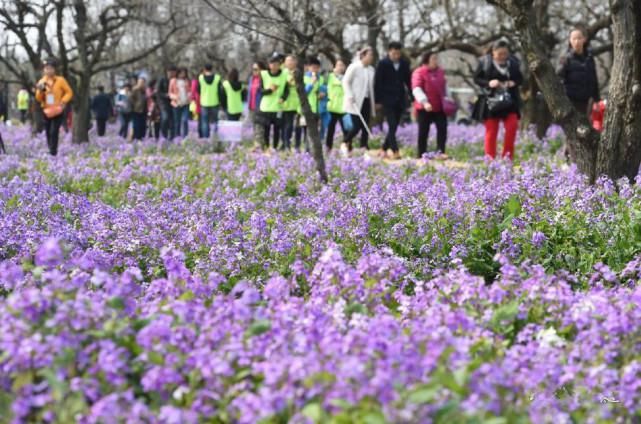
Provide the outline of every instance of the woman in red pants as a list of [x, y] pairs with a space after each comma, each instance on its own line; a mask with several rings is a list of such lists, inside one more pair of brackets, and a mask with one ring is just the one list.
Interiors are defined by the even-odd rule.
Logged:
[[493, 159], [497, 156], [497, 138], [499, 130], [499, 125], [502, 121], [505, 129], [505, 136], [502, 157], [513, 159], [516, 136], [520, 117], [520, 99], [518, 87], [522, 84], [523, 80], [518, 59], [510, 54], [509, 46], [506, 41], [500, 40], [492, 45], [490, 53], [480, 59], [474, 78], [475, 83], [487, 94], [485, 103], [479, 109], [480, 118], [485, 124], [485, 155]]

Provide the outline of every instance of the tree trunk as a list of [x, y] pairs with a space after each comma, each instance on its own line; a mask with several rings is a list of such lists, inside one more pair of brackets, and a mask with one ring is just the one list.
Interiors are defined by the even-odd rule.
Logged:
[[544, 138], [548, 129], [552, 123], [552, 116], [542, 95], [539, 94], [540, 90], [535, 78], [530, 78], [527, 83], [527, 88], [524, 94], [524, 99], [522, 124], [522, 128], [526, 129], [531, 126], [535, 126], [536, 137], [540, 140]]
[[[312, 112], [305, 89], [302, 70], [297, 68], [294, 76], [296, 84], [296, 88], [300, 101], [302, 112], [307, 123], [307, 135], [310, 139], [312, 143], [312, 151], [316, 166], [320, 179], [324, 183], [328, 183], [328, 178], [323, 153], [323, 148], [320, 136], [318, 125], [319, 120], [318, 115]], [[304, 61], [304, 55], [300, 55], [298, 59], [299, 67]]]
[[605, 123], [605, 128], [599, 150], [596, 168], [597, 175], [606, 175], [613, 179], [626, 176], [632, 180], [637, 176], [641, 159], [641, 3], [637, 0], [610, 0], [613, 24], [614, 56]]
[[536, 79], [555, 121], [561, 125], [567, 138], [567, 145], [570, 158], [577, 165], [578, 169], [588, 177], [591, 183], [596, 180], [596, 161], [599, 135], [591, 126], [585, 114], [579, 114], [574, 108], [565, 94], [563, 87], [547, 54], [548, 51], [544, 42], [543, 37], [537, 25], [531, 2], [525, 5], [504, 1], [499, 2], [489, 1], [493, 3], [497, 3], [514, 18], [515, 26], [520, 33], [523, 50], [531, 73]]
[[73, 124], [72, 137], [73, 143], [77, 144], [87, 142], [89, 141], [90, 113], [90, 75], [83, 75], [79, 80], [72, 104], [73, 108]]

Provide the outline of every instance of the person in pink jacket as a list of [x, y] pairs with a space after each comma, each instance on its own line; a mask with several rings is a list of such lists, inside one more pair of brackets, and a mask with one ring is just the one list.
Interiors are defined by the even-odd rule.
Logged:
[[419, 129], [418, 136], [418, 157], [421, 158], [423, 154], [427, 152], [427, 142], [430, 126], [433, 122], [437, 129], [437, 146], [439, 153], [439, 158], [446, 159], [445, 150], [447, 135], [447, 118], [443, 106], [443, 100], [446, 95], [446, 79], [443, 69], [439, 67], [438, 56], [435, 52], [428, 52], [423, 54], [422, 59], [422, 65], [413, 72], [412, 79], [412, 92], [415, 100], [414, 105], [416, 112]]
[[[202, 74], [202, 69], [191, 82], [191, 89], [192, 101], [194, 101], [196, 106], [196, 114], [198, 116], [193, 118], [195, 119], [197, 123], [201, 112], [200, 96], [198, 88], [198, 79], [201, 72]], [[202, 138], [201, 130], [198, 124], [198, 130], [199, 138]]]
[[173, 111], [174, 134], [179, 137], [186, 137], [188, 133], [189, 107], [191, 100], [191, 82], [188, 77], [186, 68], [180, 68], [177, 73], [177, 77], [170, 80], [168, 93]]

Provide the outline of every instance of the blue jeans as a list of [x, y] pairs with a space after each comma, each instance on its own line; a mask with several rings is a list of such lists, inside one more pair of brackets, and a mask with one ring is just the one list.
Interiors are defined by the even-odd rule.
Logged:
[[297, 112], [293, 111], [284, 111], [283, 114], [282, 126], [281, 129], [282, 133], [281, 137], [283, 141], [282, 149], [287, 149], [291, 148], [291, 141], [294, 131], [294, 123], [296, 118]]
[[162, 135], [165, 139], [172, 139], [175, 137], [173, 125], [172, 123], [173, 119], [172, 108], [168, 105], [160, 105], [160, 131]]
[[131, 113], [122, 113], [122, 111], [119, 115], [120, 125], [119, 135], [123, 138], [127, 138], [129, 130], [129, 125], [131, 121], [132, 118]]
[[173, 132], [175, 136], [180, 137], [186, 137], [188, 134], [189, 107], [188, 105], [187, 105], [172, 108], [173, 110]]
[[212, 121], [215, 125], [214, 129], [214, 133], [217, 133], [217, 129], [219, 106], [210, 107], [202, 106], [201, 109], [200, 122], [201, 136], [204, 138], [210, 138], [210, 125]]
[[145, 137], [146, 133], [146, 113], [133, 113], [132, 119], [133, 127], [133, 140], [141, 140]]
[[322, 112], [320, 115], [320, 139], [322, 140], [324, 139], [328, 129], [330, 121], [331, 121], [331, 114], [328, 112]]

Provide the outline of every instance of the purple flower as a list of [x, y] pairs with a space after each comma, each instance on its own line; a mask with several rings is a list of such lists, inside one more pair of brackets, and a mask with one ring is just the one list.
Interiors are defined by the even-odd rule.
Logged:
[[39, 266], [54, 267], [62, 263], [64, 258], [62, 249], [60, 245], [60, 240], [56, 238], [48, 238], [37, 250], [35, 256], [35, 264]]

